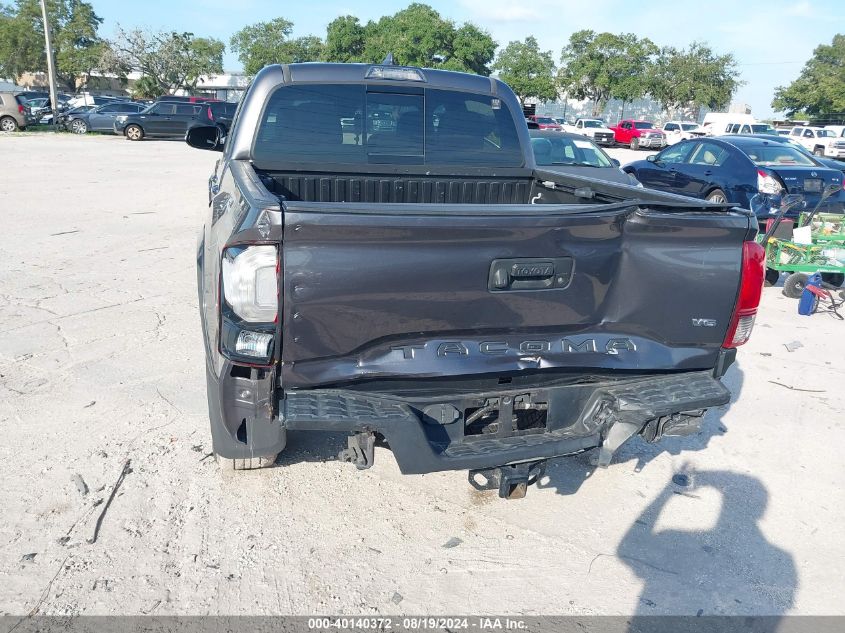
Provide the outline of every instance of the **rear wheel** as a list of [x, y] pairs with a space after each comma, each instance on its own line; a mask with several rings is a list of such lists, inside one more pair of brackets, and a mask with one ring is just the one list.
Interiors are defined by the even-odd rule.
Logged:
[[782, 294], [790, 298], [796, 299], [801, 297], [809, 276], [805, 273], [796, 272], [788, 275], [785, 279]]
[[706, 201], [714, 203], [727, 203], [726, 194], [720, 189], [716, 189], [707, 196]]
[[230, 472], [248, 470], [254, 470], [271, 466], [275, 463], [276, 455], [270, 456], [234, 459], [225, 458], [219, 455], [215, 454], [215, 458], [222, 472]]
[[140, 126], [136, 125], [129, 125], [125, 130], [125, 135], [128, 140], [135, 141], [139, 141], [143, 139], [144, 133]]
[[18, 125], [15, 119], [6, 115], [5, 117], [0, 118], [0, 130], [7, 132], [13, 132], [18, 129]]
[[78, 119], [74, 119], [71, 123], [70, 127], [72, 132], [76, 134], [84, 134], [88, 132], [88, 126], [84, 120]]
[[820, 157], [824, 156], [824, 149], [822, 146], [818, 146], [814, 148], [813, 153], [815, 156], [819, 156]]
[[821, 274], [822, 280], [826, 283], [837, 287], [842, 286], [843, 282], [845, 282], [845, 274], [841, 273], [830, 273], [822, 272]]
[[630, 149], [635, 151], [639, 149], [639, 138], [635, 137], [631, 139], [630, 144]]
[[770, 268], [766, 268], [765, 275], [765, 286], [772, 286], [776, 285], [779, 280], [780, 275], [780, 271]]

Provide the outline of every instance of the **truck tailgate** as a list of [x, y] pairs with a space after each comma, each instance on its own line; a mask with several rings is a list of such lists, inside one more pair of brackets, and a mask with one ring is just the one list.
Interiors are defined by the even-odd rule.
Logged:
[[285, 203], [284, 216], [282, 316], [282, 381], [286, 388], [309, 387], [377, 377], [422, 377], [512, 373], [524, 369], [587, 368], [642, 371], [711, 369], [716, 363], [738, 292], [743, 241], [749, 231], [749, 217], [736, 211], [582, 207], [546, 205], [468, 205], [309, 203]]

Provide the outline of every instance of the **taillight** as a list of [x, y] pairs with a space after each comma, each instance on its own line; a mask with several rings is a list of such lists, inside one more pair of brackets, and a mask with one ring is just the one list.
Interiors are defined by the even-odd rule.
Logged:
[[771, 194], [775, 195], [780, 193], [783, 187], [779, 180], [769, 172], [759, 169], [757, 171], [757, 189], [760, 194]]
[[214, 118], [213, 113], [211, 107], [209, 107], [211, 106], [207, 107], [207, 115], [208, 119], [212, 120], [213, 122]]
[[243, 247], [230, 247], [223, 252], [221, 276], [222, 287], [220, 348], [224, 355], [233, 360], [250, 364], [258, 363], [264, 365], [271, 363], [275, 347], [279, 300], [278, 285], [280, 266], [276, 247], [271, 245], [255, 245]]
[[18, 104], [18, 110], [21, 115], [24, 115], [25, 113], [25, 108], [22, 104]]
[[743, 245], [740, 287], [736, 305], [723, 344], [724, 348], [735, 348], [747, 342], [750, 337], [762, 292], [765, 273], [765, 249], [759, 244], [753, 241], [745, 241]]
[[245, 247], [229, 248], [224, 252], [222, 264], [223, 292], [225, 300], [237, 316], [248, 322], [272, 323], [276, 318], [278, 300], [277, 285], [277, 263], [278, 257], [276, 247], [271, 245], [258, 245]]

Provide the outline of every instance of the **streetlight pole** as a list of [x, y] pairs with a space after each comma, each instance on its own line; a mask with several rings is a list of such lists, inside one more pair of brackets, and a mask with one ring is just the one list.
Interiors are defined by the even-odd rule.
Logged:
[[55, 128], [57, 113], [57, 96], [55, 72], [51, 32], [46, 5], [46, 0], [40, 1], [42, 11], [45, 40], [48, 75], [50, 99], [52, 114], [52, 122]]

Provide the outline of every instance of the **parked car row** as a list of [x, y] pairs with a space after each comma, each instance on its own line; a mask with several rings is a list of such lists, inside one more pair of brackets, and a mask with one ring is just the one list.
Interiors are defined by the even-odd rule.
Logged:
[[[683, 140], [657, 154], [624, 166], [623, 170], [632, 175], [646, 187], [693, 197], [717, 203], [730, 203], [747, 209], [751, 208], [750, 199], [757, 193], [777, 194], [783, 190], [791, 194], [801, 194], [804, 198], [804, 208], [813, 208], [822, 201], [822, 194], [829, 185], [836, 185], [840, 191], [839, 195], [831, 197], [822, 205], [824, 210], [842, 213], [845, 195], [842, 191], [845, 174], [837, 165], [824, 164], [802, 147], [797, 147], [786, 138], [775, 134], [766, 136], [740, 135]], [[786, 217], [795, 217], [802, 209], [797, 207]], [[767, 217], [758, 216], [762, 222]]]
[[627, 145], [634, 150], [642, 148], [661, 148], [669, 144], [667, 138], [667, 132], [656, 128], [652, 122], [640, 120], [627, 119], [620, 121], [616, 126], [607, 126], [601, 118], [579, 118], [572, 124], [568, 124], [559, 119], [547, 116], [535, 115], [529, 115], [526, 119], [530, 128], [563, 132], [580, 135], [589, 138], [597, 144], [608, 146], [619, 144]]
[[[183, 135], [187, 127], [178, 123], [189, 107], [191, 115], [202, 115], [203, 120], [216, 121], [221, 128], [226, 129], [236, 106], [213, 98], [194, 96], [175, 96], [167, 95], [154, 100], [132, 100], [126, 97], [87, 94], [69, 95], [59, 93], [57, 97], [56, 118], [55, 125], [60, 128], [81, 134], [89, 132], [115, 132], [114, 122], [119, 116], [140, 113], [159, 102], [179, 104], [180, 108], [179, 116], [175, 117], [176, 124], [163, 125], [164, 119], [152, 123], [148, 136]], [[39, 123], [48, 125], [53, 124], [53, 110], [48, 93], [44, 91], [0, 92], [0, 131], [15, 131]], [[175, 109], [171, 106], [163, 110]]]
[[156, 137], [166, 137], [183, 138], [189, 127], [197, 124], [217, 126], [225, 136], [238, 104], [214, 100], [190, 101], [186, 98], [178, 99], [164, 98], [150, 104], [127, 101], [111, 101], [102, 105], [84, 105], [72, 108], [58, 115], [56, 126], [77, 134], [95, 132], [120, 134], [133, 141]]

